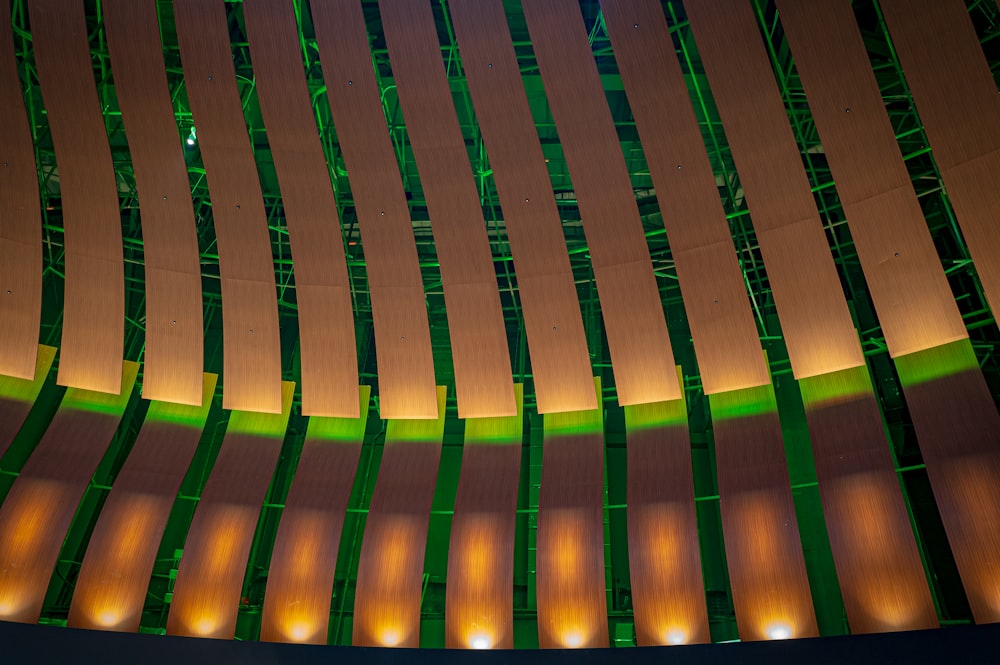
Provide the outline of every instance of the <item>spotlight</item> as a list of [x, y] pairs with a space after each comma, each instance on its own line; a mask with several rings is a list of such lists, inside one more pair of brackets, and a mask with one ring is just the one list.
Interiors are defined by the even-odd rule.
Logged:
[[781, 624], [775, 624], [768, 628], [767, 633], [768, 637], [773, 640], [783, 640], [791, 638], [791, 632], [788, 626]]

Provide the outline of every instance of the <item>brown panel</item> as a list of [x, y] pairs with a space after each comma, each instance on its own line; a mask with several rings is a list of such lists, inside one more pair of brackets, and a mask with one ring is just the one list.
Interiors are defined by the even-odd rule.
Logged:
[[224, 352], [223, 405], [225, 409], [281, 413], [281, 359], [276, 290], [269, 233], [257, 171], [245, 125], [229, 41], [229, 32], [224, 0], [175, 0], [173, 7], [187, 90], [210, 191], [217, 240], [221, 278]]
[[655, 0], [602, 0], [605, 20], [636, 124], [644, 147], [670, 243], [706, 394], [762, 385], [770, 381], [727, 222], [710, 163], [660, 3]]
[[708, 614], [703, 582], [696, 515], [690, 439], [688, 431], [686, 401], [682, 399], [671, 402], [625, 407], [627, 437], [628, 471], [627, 504], [630, 585], [633, 596], [636, 637], [639, 646], [698, 643], [710, 642]]
[[847, 305], [788, 120], [750, 4], [745, 0], [700, 0], [686, 3], [687, 12], [741, 180], [757, 234], [796, 379], [863, 365], [863, 358]]
[[[542, 475], [539, 498], [536, 559], [539, 644], [540, 648], [607, 648], [609, 644], [604, 552], [603, 507], [604, 455], [603, 411], [601, 407], [590, 411], [545, 415], [544, 420], [544, 441]], [[601, 392], [599, 378], [595, 378], [594, 383], [598, 396]]]
[[36, 353], [36, 364], [33, 378], [29, 380], [0, 375], [0, 458], [4, 455], [18, 433], [34, 404], [50, 370], [56, 351], [54, 347], [38, 345]]
[[357, 384], [358, 370], [352, 303], [342, 238], [336, 214], [337, 206], [319, 136], [304, 73], [294, 6], [291, 0], [260, 0], [244, 3], [244, 15], [259, 98], [282, 195], [293, 256], [301, 349], [302, 415], [349, 417], [359, 412]]
[[122, 240], [117, 187], [103, 118], [94, 82], [83, 2], [66, 2], [62, 0], [31, 0], [28, 4], [36, 63], [57, 160], [65, 233], [65, 278], [62, 340], [57, 381], [60, 385], [115, 394], [120, 388], [124, 338], [124, 286]]
[[397, 88], [431, 220], [447, 309], [459, 418], [479, 418], [517, 415], [507, 339], [489, 240], [464, 138], [456, 115], [444, 67], [431, 4], [403, 0], [380, 0], [383, 27]]
[[230, 639], [234, 638], [244, 576], [262, 505], [280, 453], [295, 387], [294, 382], [282, 382], [282, 406], [280, 414], [233, 412], [215, 465], [202, 493], [185, 542], [184, 553], [179, 565], [167, 622], [166, 634]]
[[580, 313], [578, 297], [550, 181], [521, 78], [502, 3], [498, 0], [456, 0], [450, 4], [454, 28], [460, 45], [464, 69], [498, 192], [515, 266], [539, 414], [596, 409], [588, 347]]
[[570, 0], [523, 0], [523, 7], [538, 64], [573, 182], [593, 263], [620, 405], [629, 405], [678, 399], [680, 395], [674, 376], [674, 363], [660, 297], [626, 165], [577, 2]]
[[382, 418], [438, 418], [433, 361], [422, 280], [409, 213], [374, 74], [364, 16], [360, 0], [323, 0], [312, 3], [312, 15], [321, 56], [327, 93], [349, 176], [363, 243], [372, 303], [379, 378], [379, 404]]
[[202, 395], [203, 332], [201, 280], [198, 243], [187, 172], [167, 84], [155, 0], [109, 0], [102, 5], [116, 92], [128, 138], [140, 202], [146, 288], [146, 343], [144, 357], [143, 398], [199, 406]]
[[[12, 30], [5, 26], [0, 31], [0, 115], [4, 120], [0, 125], [0, 221], [0, 254], [4, 259], [0, 264], [0, 328], [3, 332], [0, 345], [0, 374], [30, 381], [35, 377], [41, 309], [42, 275], [42, 244], [38, 181], [32, 137], [23, 101], [14, 47]], [[10, 0], [0, 0], [0, 18], [5, 21], [11, 16]]]
[[137, 632], [159, 544], [177, 493], [200, 440], [216, 385], [217, 375], [204, 374], [198, 406], [181, 406], [164, 402], [152, 402], [140, 433], [104, 504], [90, 540], [75, 584], [68, 622], [73, 627], [129, 632]]
[[761, 387], [710, 395], [710, 406], [713, 420], [722, 524], [728, 567], [739, 634], [743, 641], [817, 636], [818, 632], [799, 535], [773, 388], [770, 384]]
[[367, 422], [370, 387], [361, 385], [358, 389], [359, 414], [352, 418], [311, 418], [296, 472], [284, 506], [271, 559], [262, 614], [261, 640], [325, 644], [330, 618], [330, 606], [342, 527], [357, 468]]
[[440, 385], [437, 389], [437, 420], [391, 420], [388, 425], [381, 465], [370, 505], [359, 559], [354, 608], [353, 641], [354, 646], [419, 647], [419, 638], [423, 564], [431, 508], [436, 482], [444, 427], [446, 388]]
[[1000, 103], [995, 82], [964, 3], [960, 0], [887, 0], [880, 4], [914, 101], [964, 237], [975, 264], [987, 298], [994, 312], [1000, 311], [1000, 226], [996, 222], [996, 211], [1000, 206], [1000, 193], [995, 184], [1000, 178]]
[[38, 622], [44, 598], [64, 540], [80, 501], [117, 428], [132, 391], [139, 364], [126, 361], [120, 370], [122, 377], [118, 395], [73, 389], [67, 391], [52, 422], [11, 488], [0, 510], [0, 619], [26, 623]]
[[802, 380], [800, 384], [813, 448], [821, 500], [841, 592], [852, 634], [931, 628], [938, 625], [937, 616], [888, 445], [880, 412], [866, 366]]
[[446, 648], [513, 649], [513, 604], [515, 519], [520, 470], [520, 453], [523, 434], [523, 385], [515, 384], [517, 415], [509, 417], [471, 419], [466, 421], [461, 473], [457, 490], [451, 529], [446, 590]]

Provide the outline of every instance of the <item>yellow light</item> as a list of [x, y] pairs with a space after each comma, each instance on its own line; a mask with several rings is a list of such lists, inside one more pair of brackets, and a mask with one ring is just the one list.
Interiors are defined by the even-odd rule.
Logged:
[[583, 643], [583, 637], [581, 633], [577, 631], [564, 633], [563, 639], [564, 645], [568, 648], [579, 648]]
[[678, 645], [686, 643], [687, 639], [687, 636], [685, 631], [678, 629], [668, 630], [664, 635], [664, 642], [671, 645]]
[[791, 630], [786, 624], [776, 623], [767, 628], [767, 634], [770, 640], [783, 640], [791, 638]]
[[98, 614], [97, 621], [101, 626], [108, 627], [116, 625], [119, 621], [119, 615], [111, 609], [106, 609]]
[[291, 626], [288, 631], [288, 635], [291, 640], [298, 642], [303, 641], [309, 637], [310, 629], [305, 623], [298, 623]]
[[208, 635], [212, 633], [215, 628], [215, 622], [209, 617], [203, 617], [195, 623], [194, 629], [197, 634], [202, 635]]
[[492, 645], [489, 637], [483, 634], [477, 634], [472, 636], [469, 643], [471, 648], [482, 650], [491, 648]]
[[401, 640], [401, 636], [399, 630], [389, 628], [383, 630], [381, 633], [381, 641], [383, 646], [389, 647], [393, 647], [399, 644]]

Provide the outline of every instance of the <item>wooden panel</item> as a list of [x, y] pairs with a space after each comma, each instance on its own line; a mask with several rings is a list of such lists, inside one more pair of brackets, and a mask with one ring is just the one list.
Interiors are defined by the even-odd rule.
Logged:
[[102, 5], [116, 92], [126, 130], [140, 203], [146, 288], [146, 343], [144, 357], [143, 398], [199, 406], [203, 392], [203, 321], [199, 250], [186, 166], [176, 124], [162, 54], [155, 0], [112, 0]]
[[976, 623], [1000, 622], [1000, 493], [1000, 416], [969, 340], [963, 340], [924, 351], [897, 358], [896, 365], [937, 504]]
[[303, 67], [295, 11], [292, 0], [258, 0], [244, 4], [244, 16], [261, 109], [267, 129], [268, 142], [279, 179], [294, 263], [301, 355], [302, 415], [355, 418], [360, 408], [357, 388], [358, 372], [352, 301], [341, 232], [336, 215], [337, 205], [317, 129]]
[[282, 408], [280, 414], [264, 414], [242, 411], [232, 413], [223, 443], [192, 520], [179, 566], [167, 622], [166, 634], [230, 639], [234, 638], [244, 576], [262, 505], [280, 453], [294, 393], [294, 382], [282, 382]]
[[31, 0], [28, 4], [35, 60], [56, 156], [62, 205], [65, 245], [65, 272], [62, 338], [57, 382], [61, 385], [115, 394], [120, 389], [124, 338], [124, 285], [122, 240], [117, 186], [101, 108], [95, 88], [83, 3], [54, 0]]
[[0, 458], [4, 455], [23, 425], [49, 373], [56, 351], [54, 347], [38, 345], [35, 355], [35, 367], [33, 379], [29, 380], [0, 375]]
[[915, 352], [968, 336], [946, 279], [904, 163], [849, 2], [845, 0], [823, 0], [806, 4], [779, 0], [779, 11], [813, 114], [885, 336], [892, 356]]
[[125, 361], [120, 370], [122, 378], [118, 395], [72, 388], [67, 390], [52, 422], [11, 488], [0, 510], [0, 620], [33, 623], [38, 621], [44, 599], [60, 550], [80, 501], [117, 428], [130, 397], [138, 369], [138, 363]]
[[516, 271], [538, 409], [540, 414], [596, 408], [588, 347], [580, 313], [578, 297], [550, 181], [521, 78], [502, 3], [497, 0], [455, 0], [449, 5], [471, 96], [492, 167]]
[[[709, 624], [703, 580], [696, 516], [691, 446], [688, 430], [686, 400], [680, 399], [671, 402], [625, 407], [628, 464], [627, 511], [630, 584], [632, 591], [637, 642], [639, 646], [670, 645], [710, 642]], [[679, 367], [678, 380], [683, 381]]]
[[[5, 119], [0, 125], [0, 221], [0, 254], [5, 258], [0, 264], [0, 328], [3, 332], [0, 345], [0, 375], [31, 381], [35, 376], [41, 309], [42, 283], [42, 240], [37, 167], [35, 163], [33, 141], [23, 101], [21, 83], [18, 76], [12, 31], [5, 26], [0, 32], [0, 116]], [[5, 20], [11, 16], [10, 0], [0, 0], [0, 16]]]
[[513, 605], [515, 524], [523, 428], [523, 385], [514, 384], [517, 414], [509, 417], [470, 419], [466, 421], [462, 462], [452, 521], [447, 573], [445, 630], [446, 648], [513, 649]]
[[419, 638], [423, 567], [430, 513], [437, 477], [444, 428], [446, 387], [437, 388], [438, 419], [434, 420], [390, 420], [387, 427], [380, 469], [371, 500], [359, 559], [355, 598], [352, 644], [356, 646], [419, 647]]
[[151, 402], [140, 433], [105, 502], [90, 539], [74, 589], [68, 623], [73, 627], [129, 632], [137, 632], [159, 544], [175, 499], [201, 438], [218, 378], [213, 374], [204, 374], [199, 406], [181, 405], [157, 401]]
[[679, 399], [679, 389], [674, 379], [674, 364], [663, 309], [629, 176], [579, 8], [573, 0], [523, 0], [524, 11], [543, 82], [572, 179], [592, 259], [620, 405], [628, 405]]
[[352, 418], [311, 417], [296, 472], [284, 506], [271, 559], [262, 615], [261, 640], [326, 644], [338, 550], [343, 523], [357, 468], [369, 411], [370, 387], [361, 385], [358, 389], [359, 414]]
[[363, 11], [359, 0], [323, 0], [312, 4], [312, 13], [331, 109], [349, 176], [362, 238], [372, 304], [378, 366], [380, 414], [383, 419], [416, 418], [436, 419], [438, 415], [433, 362], [422, 280], [408, 208], [394, 152], [384, 118], [379, 89], [374, 75]]
[[448, 318], [459, 418], [478, 418], [517, 415], [506, 332], [497, 285], [497, 279], [481, 206], [462, 131], [456, 115], [443, 62], [431, 5], [407, 0], [380, 0], [381, 17], [395, 82], [428, 207], [440, 269]]
[[713, 422], [723, 534], [739, 634], [743, 641], [817, 636], [818, 632], [792, 497], [776, 403], [772, 386], [767, 386], [711, 395], [709, 401]]
[[706, 394], [762, 385], [770, 381], [724, 211], [698, 123], [692, 107], [687, 86], [675, 54], [661, 4], [655, 0], [602, 0], [605, 20], [653, 180], [670, 243]]
[[763, 44], [751, 6], [747, 0], [701, 0], [685, 6], [741, 180], [764, 260], [796, 379], [863, 365], [862, 353], [835, 266]]
[[229, 409], [278, 414], [282, 407], [281, 359], [276, 290], [269, 233], [257, 171], [246, 129], [233, 62], [224, 0], [175, 0], [173, 8], [186, 85], [211, 196], [221, 275], [223, 330], [223, 407]]
[[851, 631], [855, 634], [931, 628], [938, 625], [936, 612], [899, 484], [876, 397], [865, 366], [800, 381], [813, 450], [821, 500], [839, 583]]
[[995, 185], [1000, 176], [1000, 103], [995, 82], [965, 5], [961, 0], [887, 0], [880, 4], [915, 104], [947, 192], [990, 305], [994, 312], [1000, 311], [1000, 228], [994, 219], [1000, 204], [1000, 192]]
[[[539, 644], [540, 648], [609, 648], [604, 550], [603, 506], [604, 455], [603, 406], [595, 410], [545, 415], [542, 475], [539, 498], [536, 561]], [[596, 394], [601, 395], [600, 379], [594, 377]]]

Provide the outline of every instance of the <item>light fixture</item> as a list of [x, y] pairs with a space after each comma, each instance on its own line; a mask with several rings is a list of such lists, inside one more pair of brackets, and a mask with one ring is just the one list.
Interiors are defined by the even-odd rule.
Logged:
[[774, 640], [783, 640], [791, 638], [791, 630], [786, 624], [772, 624], [767, 630], [768, 638]]
[[196, 130], [194, 126], [192, 126], [188, 136], [186, 139], [186, 144], [189, 146], [195, 146], [197, 138]]
[[491, 648], [491, 641], [486, 635], [478, 634], [471, 637], [469, 644], [472, 649], [482, 650]]

